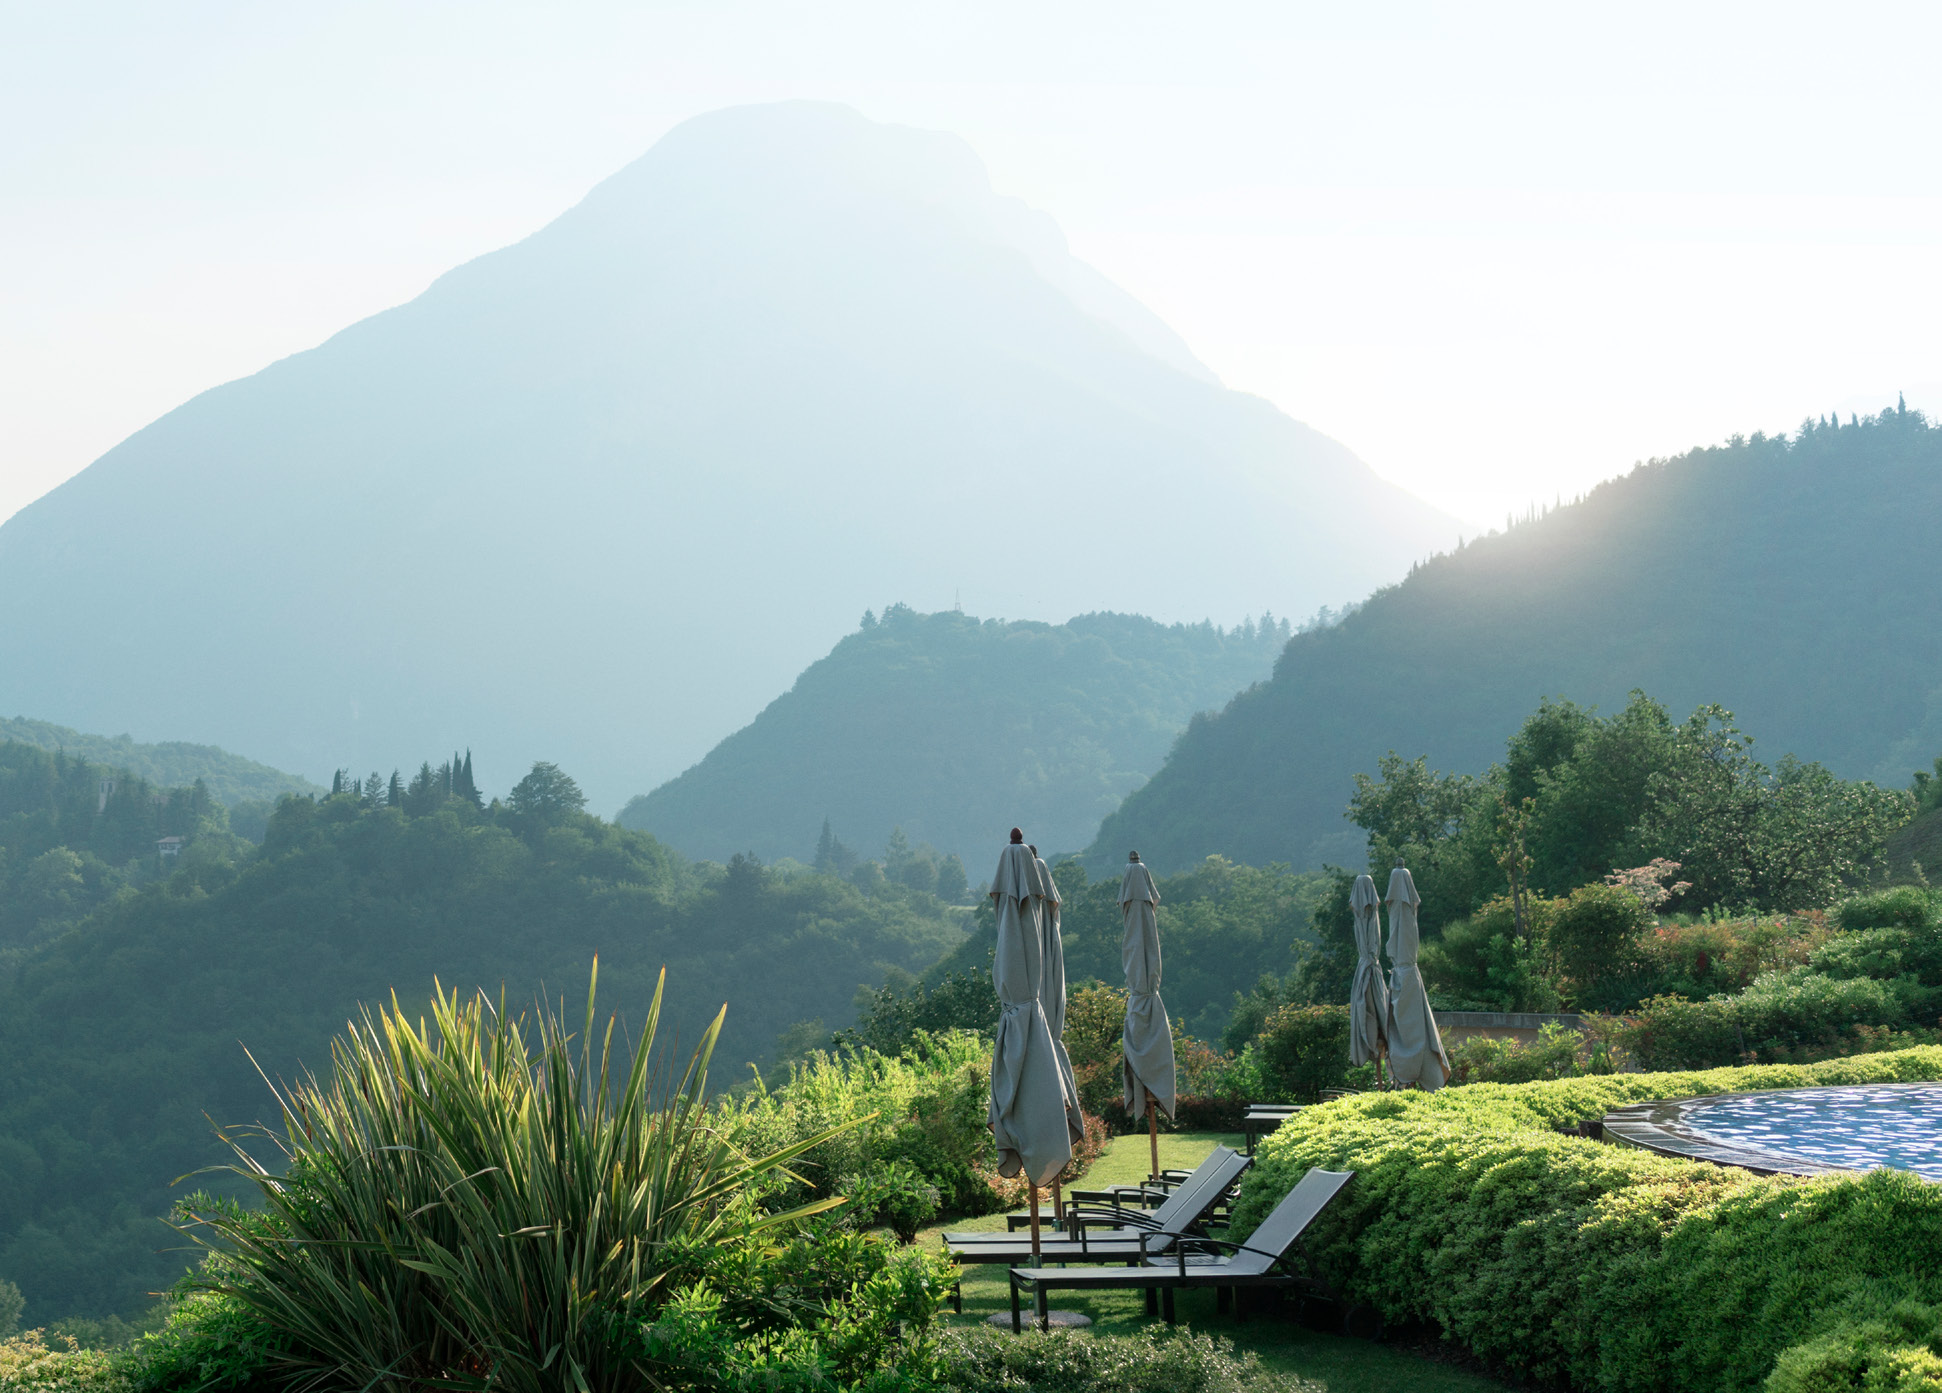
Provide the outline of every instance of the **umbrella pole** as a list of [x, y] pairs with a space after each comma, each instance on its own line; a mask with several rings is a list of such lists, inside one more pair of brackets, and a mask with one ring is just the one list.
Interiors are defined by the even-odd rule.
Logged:
[[1033, 1183], [1028, 1182], [1028, 1207], [1030, 1218], [1031, 1249], [1034, 1267], [1038, 1267], [1041, 1251], [1041, 1243], [1038, 1187]]
[[1061, 1192], [1061, 1177], [1055, 1176], [1051, 1184], [1052, 1205], [1055, 1223], [1062, 1226], [1064, 1222], [1064, 1216]]
[[1149, 1126], [1150, 1155], [1151, 1163], [1151, 1179], [1157, 1182], [1160, 1177], [1160, 1169], [1158, 1163], [1157, 1132], [1157, 1123], [1155, 1113], [1155, 1101], [1149, 1092], [1147, 1100], [1147, 1118]]

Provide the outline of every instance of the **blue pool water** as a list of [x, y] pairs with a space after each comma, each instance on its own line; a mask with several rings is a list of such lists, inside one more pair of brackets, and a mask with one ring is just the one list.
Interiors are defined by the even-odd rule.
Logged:
[[1735, 1095], [1691, 1104], [1681, 1119], [1686, 1127], [1726, 1144], [1793, 1156], [1825, 1164], [1857, 1168], [1892, 1167], [1914, 1171], [1929, 1180], [1942, 1181], [1942, 1084], [1893, 1084], [1793, 1090]]

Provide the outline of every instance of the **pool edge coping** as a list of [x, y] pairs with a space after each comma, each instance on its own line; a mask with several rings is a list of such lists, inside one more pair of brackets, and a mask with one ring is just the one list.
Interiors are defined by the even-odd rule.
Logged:
[[1936, 1081], [1883, 1081], [1878, 1083], [1805, 1085], [1792, 1088], [1741, 1090], [1635, 1103], [1606, 1114], [1602, 1124], [1604, 1137], [1645, 1150], [1682, 1159], [1734, 1166], [1760, 1175], [1861, 1175], [1872, 1169], [1818, 1161], [1784, 1152], [1739, 1146], [1724, 1142], [1685, 1123], [1685, 1114], [1698, 1105], [1734, 1098], [1790, 1093], [1825, 1092], [1846, 1088], [1936, 1088]]

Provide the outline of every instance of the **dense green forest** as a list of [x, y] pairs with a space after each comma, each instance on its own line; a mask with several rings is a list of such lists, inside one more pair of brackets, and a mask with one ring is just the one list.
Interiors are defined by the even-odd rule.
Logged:
[[921, 614], [895, 604], [801, 674], [793, 688], [682, 776], [627, 804], [618, 821], [650, 832], [685, 853], [721, 859], [736, 852], [807, 858], [826, 819], [839, 839], [876, 846], [895, 828], [975, 864], [1002, 845], [1006, 828], [1022, 824], [1045, 851], [1076, 850], [1090, 841], [1101, 819], [1154, 771], [1187, 719], [1265, 677], [1292, 629], [1269, 615], [1225, 631], [1210, 624], [1164, 625], [1135, 615], [1089, 614], [1060, 625], [983, 621], [955, 612]]
[[1335, 627], [1294, 636], [1267, 682], [1190, 723], [1160, 771], [1104, 823], [1090, 859], [1097, 867], [1136, 846], [1160, 868], [1180, 869], [1213, 852], [1256, 864], [1282, 859], [1299, 866], [1347, 858], [1342, 813], [1358, 773], [1373, 775], [1384, 750], [1449, 771], [1480, 773], [1524, 714], [1547, 695], [1614, 710], [1640, 687], [1679, 711], [1718, 701], [1761, 735], [1762, 751], [1819, 761], [1838, 774], [1901, 786], [1942, 744], [1942, 610], [1908, 565], [1928, 552], [1942, 504], [1942, 432], [1913, 411], [1893, 410], [1867, 420], [1811, 421], [1792, 437], [1742, 439], [1642, 466], [1571, 503], [1429, 560]]
[[[649, 836], [590, 817], [571, 777], [540, 764], [502, 801], [481, 805], [462, 759], [388, 779], [336, 779], [341, 791], [321, 798], [285, 797], [268, 821], [261, 848], [226, 831], [221, 806], [191, 789], [158, 806], [147, 786], [128, 778], [97, 813], [97, 765], [16, 745], [0, 746], [0, 863], [35, 880], [49, 854], [72, 856], [103, 883], [83, 909], [38, 922], [0, 966], [0, 1273], [26, 1291], [29, 1321], [137, 1308], [187, 1262], [162, 1224], [176, 1177], [222, 1158], [209, 1125], [257, 1119], [269, 1096], [249, 1057], [274, 1078], [310, 1064], [361, 1002], [422, 999], [437, 977], [448, 988], [581, 993], [597, 953], [604, 996], [629, 1017], [645, 1006], [655, 973], [666, 964], [676, 1010], [663, 1026], [689, 1042], [724, 1000], [733, 1003], [716, 1061], [724, 1081], [769, 1052], [781, 1025], [807, 1019], [848, 1020], [859, 987], [928, 967], [965, 939], [967, 913], [881, 873], [834, 876], [734, 857], [727, 866], [689, 862]], [[166, 866], [154, 852], [154, 833], [179, 826], [187, 844]]]
[[69, 754], [11, 741], [0, 744], [0, 976], [21, 953], [79, 922], [118, 895], [210, 858], [229, 860], [247, 851], [230, 833], [228, 812], [199, 780], [187, 787], [160, 788], [133, 774]]

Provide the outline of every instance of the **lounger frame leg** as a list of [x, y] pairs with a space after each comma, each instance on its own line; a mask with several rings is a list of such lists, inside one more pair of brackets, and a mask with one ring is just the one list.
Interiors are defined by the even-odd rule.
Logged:
[[1161, 1301], [1164, 1319], [1169, 1326], [1176, 1325], [1175, 1297], [1174, 1288], [1167, 1287], [1162, 1290]]
[[1021, 1307], [1018, 1281], [1014, 1275], [1010, 1283], [1010, 1293], [1012, 1328], [1014, 1334], [1022, 1333]]
[[1049, 1331], [1049, 1320], [1048, 1293], [1042, 1283], [1035, 1286], [1035, 1306], [1039, 1330], [1044, 1331]]
[[1159, 1312], [1159, 1294], [1157, 1288], [1147, 1286], [1144, 1290], [1144, 1314], [1149, 1318], [1157, 1316]]

